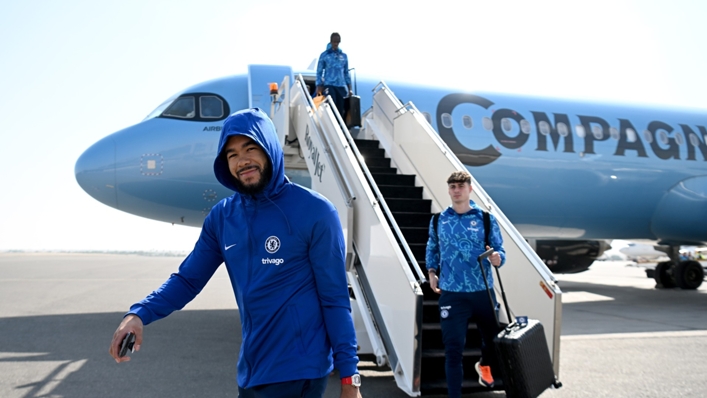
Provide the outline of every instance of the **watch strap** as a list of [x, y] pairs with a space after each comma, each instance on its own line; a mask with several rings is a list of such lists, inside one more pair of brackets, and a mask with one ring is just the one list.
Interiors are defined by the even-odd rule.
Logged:
[[341, 384], [344, 385], [352, 385], [356, 387], [360, 387], [361, 383], [361, 379], [359, 374], [354, 374], [354, 375], [347, 377], [341, 378]]

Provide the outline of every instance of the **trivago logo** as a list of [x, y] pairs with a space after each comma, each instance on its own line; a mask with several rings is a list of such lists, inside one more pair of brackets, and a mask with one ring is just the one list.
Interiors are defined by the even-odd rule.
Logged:
[[284, 263], [284, 259], [280, 258], [270, 259], [272, 258], [262, 258], [261, 260], [263, 265], [272, 264], [278, 266], [283, 263]]

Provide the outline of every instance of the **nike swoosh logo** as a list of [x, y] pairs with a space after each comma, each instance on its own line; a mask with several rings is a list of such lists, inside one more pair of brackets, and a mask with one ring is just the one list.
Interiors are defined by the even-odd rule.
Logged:
[[233, 245], [225, 246], [224, 247], [224, 248], [226, 251], [233, 247], [237, 245], [238, 244], [231, 244]]

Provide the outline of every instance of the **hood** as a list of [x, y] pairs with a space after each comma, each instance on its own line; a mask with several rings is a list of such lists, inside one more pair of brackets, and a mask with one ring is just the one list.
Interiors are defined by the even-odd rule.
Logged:
[[272, 177], [264, 191], [264, 195], [269, 197], [275, 194], [284, 186], [286, 179], [284, 172], [284, 155], [278, 139], [274, 124], [264, 112], [257, 108], [251, 108], [232, 113], [224, 122], [218, 146], [218, 153], [214, 163], [214, 173], [218, 181], [227, 188], [240, 193], [234, 183], [234, 178], [231, 174], [226, 160], [222, 153], [225, 145], [230, 137], [238, 135], [244, 135], [250, 138], [262, 147], [269, 158], [272, 166]]
[[341, 53], [342, 51], [340, 46], [336, 49], [338, 50], [333, 50], [332, 47], [331, 43], [327, 43], [326, 51], [329, 52], [334, 52]]

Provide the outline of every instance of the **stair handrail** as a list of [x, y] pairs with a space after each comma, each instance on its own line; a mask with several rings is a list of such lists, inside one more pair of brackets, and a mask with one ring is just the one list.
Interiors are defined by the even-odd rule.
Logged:
[[[353, 202], [356, 198], [350, 183], [346, 174], [341, 171], [340, 166], [341, 162], [336, 152], [331, 150], [331, 144], [325, 134], [323, 134], [319, 131], [315, 132], [321, 140], [325, 143], [325, 152], [329, 154], [334, 158], [334, 162], [332, 162], [335, 168], [335, 174], [340, 181], [339, 186], [342, 190], [342, 194], [344, 194], [345, 202], [347, 207], [353, 207]], [[312, 109], [317, 110], [308, 91], [303, 89], [306, 85], [304, 82], [303, 76], [299, 74], [296, 79], [301, 91], [303, 92], [306, 100]], [[313, 112], [313, 117], [318, 118], [317, 112]], [[327, 100], [331, 97], [327, 96]]]
[[[364, 174], [375, 197], [374, 199], [379, 203], [381, 209], [388, 220], [388, 224], [392, 229], [403, 252], [418, 277], [417, 284], [414, 288], [419, 290], [421, 285], [427, 282], [426, 278], [400, 229], [374, 179], [354, 141], [331, 97], [327, 96], [325, 100], [332, 111], [347, 142], [361, 170]], [[398, 356], [387, 332], [382, 333], [379, 324], [385, 328], [385, 322], [378, 314], [374, 317], [376, 321], [375, 326], [379, 334], [383, 339], [391, 369], [396, 372], [399, 365]], [[419, 341], [415, 349], [418, 365], [414, 367], [413, 372], [416, 376], [412, 378], [419, 380], [422, 346]], [[415, 328], [421, 333], [421, 323]], [[365, 277], [367, 273], [363, 272], [360, 274]], [[354, 249], [357, 244], [353, 242]], [[362, 267], [356, 269], [362, 271]], [[365, 288], [362, 292], [366, 292]]]
[[[327, 136], [336, 144], [324, 150], [337, 151], [341, 148], [345, 149], [349, 157], [347, 161], [351, 165], [356, 176], [351, 179], [357, 188], [359, 182], [364, 192], [356, 191], [359, 196], [363, 195], [371, 209], [376, 213], [379, 221], [379, 227], [388, 228], [387, 233], [395, 234], [398, 241], [395, 245], [402, 250], [395, 255], [396, 261], [390, 266], [397, 267], [405, 274], [410, 293], [418, 297], [415, 302], [406, 302], [416, 307], [415, 312], [410, 320], [416, 322], [412, 329], [405, 329], [406, 333], [413, 332], [412, 340], [413, 357], [408, 358], [407, 354], [401, 356], [406, 357], [405, 363], [401, 362], [400, 355], [389, 331], [391, 325], [386, 321], [385, 312], [381, 311], [369, 283], [366, 268], [355, 262], [350, 279], [352, 286], [360, 286], [360, 296], [357, 292], [355, 297], [366, 305], [371, 315], [370, 327], [375, 331], [368, 331], [373, 347], [380, 347], [381, 351], [375, 351], [377, 364], [388, 363], [395, 374], [397, 384], [412, 396], [419, 395], [421, 346], [420, 341], [422, 330], [422, 291], [420, 285], [427, 281], [415, 258], [374, 180], [364, 160], [331, 97], [327, 96], [324, 101], [326, 105], [319, 104], [329, 108], [310, 116], [318, 123], [318, 137]], [[359, 257], [356, 241], [351, 241], [355, 257]], [[321, 127], [330, 123], [331, 127], [325, 130]], [[379, 217], [386, 217], [388, 222], [384, 222]], [[402, 265], [403, 261], [414, 265]], [[299, 79], [298, 85], [302, 88], [302, 83]], [[380, 344], [372, 342], [377, 338]], [[358, 163], [358, 171], [354, 163]], [[403, 371], [404, 366], [409, 372]], [[349, 171], [347, 164], [345, 171]], [[353, 278], [359, 281], [354, 283]], [[408, 363], [407, 358], [413, 361]], [[327, 114], [330, 108], [331, 114]], [[336, 131], [337, 125], [340, 131]]]
[[387, 218], [389, 223], [397, 237], [407, 258], [413, 266], [413, 268], [418, 277], [417, 283], [422, 284], [428, 281], [427, 280], [404, 237], [395, 220], [383, 196], [373, 178], [367, 166], [363, 157], [354, 142], [353, 138], [350, 133], [330, 96], [328, 96], [325, 100], [329, 105], [333, 112], [341, 129], [361, 168], [370, 186], [374, 192], [375, 197]]
[[376, 84], [372, 90], [373, 93], [375, 94], [382, 85], [382, 88], [392, 92], [384, 81], [381, 81], [377, 84]]

